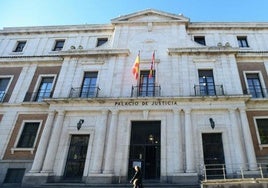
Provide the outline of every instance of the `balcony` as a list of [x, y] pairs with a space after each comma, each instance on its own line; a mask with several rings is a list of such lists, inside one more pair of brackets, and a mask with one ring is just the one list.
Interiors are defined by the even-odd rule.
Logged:
[[157, 97], [161, 96], [161, 88], [160, 86], [152, 85], [141, 85], [137, 86], [132, 86], [131, 97]]
[[52, 96], [52, 92], [27, 92], [24, 99], [24, 102], [42, 102], [44, 98], [45, 99], [53, 97]]
[[71, 88], [71, 89], [70, 93], [69, 98], [94, 98], [98, 97], [98, 96], [100, 89], [99, 87], [80, 87], [76, 88]]
[[254, 98], [266, 98], [268, 97], [267, 92], [268, 94], [268, 89], [266, 88], [252, 88], [244, 90], [244, 94], [251, 95], [253, 99]]
[[195, 96], [223, 96], [224, 94], [223, 85], [195, 85], [194, 88]]

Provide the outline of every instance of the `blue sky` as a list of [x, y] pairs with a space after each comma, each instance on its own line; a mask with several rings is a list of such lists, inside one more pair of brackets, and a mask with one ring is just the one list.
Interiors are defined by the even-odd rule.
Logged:
[[249, 21], [262, 22], [268, 22], [268, 0], [0, 0], [0, 30], [4, 27], [36, 26], [57, 25], [95, 24], [103, 24], [110, 23], [110, 20], [119, 16], [120, 15], [124, 15], [150, 8], [176, 14], [182, 13], [185, 16], [189, 18], [191, 22], [245, 22]]

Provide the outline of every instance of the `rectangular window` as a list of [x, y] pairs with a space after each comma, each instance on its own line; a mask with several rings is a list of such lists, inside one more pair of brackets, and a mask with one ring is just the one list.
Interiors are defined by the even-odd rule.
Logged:
[[66, 40], [56, 40], [55, 43], [55, 47], [54, 45], [53, 51], [61, 51], [63, 48], [65, 41]]
[[26, 44], [26, 41], [19, 41], [18, 40], [17, 45], [14, 51], [15, 52], [22, 52]]
[[96, 97], [97, 95], [98, 90], [97, 89], [96, 84], [97, 80], [98, 72], [85, 72], [83, 81], [81, 89], [80, 96], [81, 98]]
[[97, 43], [96, 47], [98, 47], [104, 44], [108, 41], [108, 38], [99, 38], [97, 39]]
[[215, 84], [214, 85], [213, 71], [211, 70], [198, 70], [199, 77], [199, 81], [200, 93], [202, 95], [206, 95], [211, 96], [216, 95]]
[[261, 84], [259, 77], [259, 74], [257, 73], [250, 73], [246, 74], [246, 77], [248, 86], [247, 93], [251, 94], [253, 98], [263, 98], [264, 96], [263, 90]]
[[206, 45], [205, 38], [204, 36], [194, 36], [194, 41], [200, 44], [205, 46]]
[[0, 102], [3, 102], [4, 100], [5, 95], [6, 95], [8, 85], [9, 85], [10, 78], [0, 78]]
[[242, 48], [245, 47], [249, 47], [247, 40], [247, 37], [245, 36], [239, 36], [237, 37], [238, 45], [238, 46]]
[[35, 101], [41, 101], [45, 98], [50, 98], [51, 96], [52, 88], [54, 77], [43, 77], [41, 81], [40, 85], [35, 97]]
[[154, 78], [155, 73], [150, 79], [149, 75], [150, 71], [140, 71], [140, 85], [137, 87], [139, 87], [138, 91], [139, 89], [139, 96], [155, 96], [155, 76]]
[[18, 142], [17, 147], [18, 148], [33, 148], [36, 140], [37, 134], [40, 124], [40, 122], [26, 122], [24, 125], [23, 129]]
[[4, 181], [4, 183], [21, 183], [26, 169], [24, 168], [9, 168], [7, 171]]
[[268, 144], [268, 118], [266, 119], [256, 119], [256, 121], [258, 132], [259, 140], [260, 144]]

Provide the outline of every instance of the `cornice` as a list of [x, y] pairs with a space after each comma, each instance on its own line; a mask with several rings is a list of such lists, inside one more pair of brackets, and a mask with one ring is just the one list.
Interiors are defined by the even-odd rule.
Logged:
[[213, 29], [222, 30], [239, 29], [247, 29], [245, 30], [254, 29], [252, 30], [261, 29], [268, 29], [268, 22], [190, 22], [188, 26], [188, 29], [191, 30], [196, 30]]
[[259, 110], [263, 110], [267, 111], [268, 109], [268, 99], [266, 98], [250, 98], [252, 99], [248, 100], [246, 104], [248, 112], [249, 111]]
[[222, 46], [224, 47], [199, 47], [181, 48], [168, 48], [167, 51], [169, 55], [182, 54], [208, 54], [206, 53], [215, 54], [220, 54], [218, 53], [227, 54], [236, 54], [239, 50], [239, 48], [226, 47]]
[[74, 33], [81, 32], [85, 32], [104, 31], [112, 31], [114, 30], [114, 26], [110, 24], [95, 24], [89, 25], [91, 24], [86, 24], [84, 25], [70, 25], [48, 26], [20, 27], [7, 27], [2, 29], [4, 30], [0, 30], [0, 34], [4, 35], [21, 34], [42, 34], [65, 33], [76, 32]]
[[[125, 15], [112, 19], [111, 22], [113, 24], [148, 24], [148, 22], [153, 23], [182, 23], [186, 24], [189, 22], [189, 18], [187, 18], [180, 14], [179, 15], [165, 12], [154, 9], [147, 9], [141, 11]], [[140, 17], [146, 17], [151, 15], [155, 15], [159, 16], [163, 18], [168, 18], [166, 19], [160, 20], [162, 19], [156, 20], [149, 20], [151, 19], [144, 21], [146, 20], [140, 21], [142, 20], [135, 20], [135, 18]]]
[[200, 96], [178, 97], [135, 97], [131, 98], [127, 97], [117, 98], [108, 97], [86, 98], [57, 98], [45, 99], [44, 101], [49, 104], [71, 104], [75, 103], [75, 104], [79, 103], [83, 104], [83, 103], [87, 104], [88, 103], [102, 104], [106, 106], [107, 106], [108, 103], [115, 104], [115, 102], [141, 102], [148, 101], [146, 102], [165, 101], [171, 101], [175, 102], [188, 104], [189, 102], [194, 103], [200, 103], [209, 102], [207, 103], [216, 102], [239, 103], [243, 103], [249, 100], [250, 96], [248, 95], [229, 95], [227, 96]]
[[91, 50], [75, 50], [61, 51], [59, 54], [59, 56], [63, 57], [74, 56], [116, 56], [120, 55], [124, 56], [128, 56], [130, 53], [129, 49], [93, 49]]
[[124, 56], [128, 56], [130, 53], [129, 49], [95, 49], [93, 50], [75, 50], [61, 51], [56, 53], [58, 54], [50, 55], [30, 56], [17, 55], [11, 56], [0, 56], [0, 63], [7, 63], [16, 62], [14, 63], [21, 62], [29, 62], [27, 63], [34, 62], [61, 62], [63, 61], [65, 57], [78, 57], [97, 56], [116, 56], [120, 55]]
[[268, 51], [239, 51], [236, 55], [236, 57], [244, 57], [255, 58], [259, 57], [264, 58], [262, 57], [268, 58]]
[[21, 64], [26, 62], [27, 63], [37, 63], [35, 62], [42, 63], [49, 63], [53, 62], [54, 65], [58, 63], [64, 62], [62, 57], [53, 55], [54, 56], [45, 55], [43, 56], [0, 56], [0, 63], [2, 64], [19, 63]]

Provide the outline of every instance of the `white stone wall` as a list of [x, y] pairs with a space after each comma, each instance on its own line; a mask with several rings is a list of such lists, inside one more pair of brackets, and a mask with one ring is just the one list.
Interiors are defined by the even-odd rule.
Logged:
[[[268, 28], [265, 24], [254, 29], [254, 24], [245, 25], [222, 23], [222, 27], [216, 23], [190, 23], [183, 20], [177, 22], [167, 16], [144, 15], [131, 18], [125, 22], [120, 19], [109, 25], [61, 26], [49, 27], [11, 28], [0, 31], [0, 67], [24, 66], [10, 98], [9, 104], [3, 104], [0, 113], [4, 115], [0, 124], [0, 159], [2, 159], [19, 111], [12, 107], [13, 103], [19, 107], [24, 105], [23, 100], [38, 66], [61, 66], [53, 94], [53, 99], [45, 101], [47, 105], [40, 110], [38, 104], [30, 104], [23, 108], [23, 112], [48, 111], [54, 111], [58, 113], [52, 123], [52, 135], [58, 130], [58, 135], [52, 137], [59, 141], [55, 146], [48, 146], [51, 152], [56, 151], [53, 156], [46, 154], [40, 163], [41, 168], [38, 173], [52, 173], [56, 176], [63, 176], [70, 140], [72, 134], [90, 134], [87, 158], [85, 164], [84, 177], [95, 173], [107, 175], [111, 173], [116, 176], [127, 176], [131, 125], [131, 121], [150, 120], [161, 120], [161, 177], [165, 178], [172, 175], [185, 173], [190, 169], [192, 173], [201, 173], [201, 168], [203, 164], [202, 133], [222, 133], [225, 159], [229, 172], [236, 172], [239, 167], [232, 165], [255, 161], [248, 154], [250, 150], [245, 147], [244, 133], [241, 125], [245, 118], [241, 116], [240, 108], [246, 106], [237, 66], [236, 54], [239, 50], [268, 51]], [[156, 83], [161, 86], [161, 96], [155, 100], [165, 100], [176, 101], [178, 105], [142, 106], [115, 106], [115, 101], [132, 101], [138, 98], [130, 98], [132, 86], [136, 86], [137, 82], [130, 72], [139, 50], [141, 58], [140, 70], [149, 70], [153, 51], [155, 51], [156, 63]], [[212, 69], [215, 85], [223, 85], [224, 93], [232, 99], [217, 97], [211, 98], [194, 97], [194, 86], [199, 84], [198, 69]], [[70, 88], [81, 87], [83, 80], [83, 74], [87, 71], [98, 71], [97, 85], [101, 88], [98, 99], [83, 99], [68, 100]], [[249, 48], [238, 49], [236, 36], [247, 36]], [[62, 52], [53, 52], [52, 49], [56, 39], [66, 39]], [[18, 53], [13, 52], [17, 41], [21, 40], [27, 40], [24, 50]], [[199, 45], [193, 41], [193, 36], [205, 36], [207, 46]], [[97, 37], [108, 37], [108, 43], [96, 48]], [[83, 127], [78, 132], [76, 125], [80, 118], [85, 120]], [[209, 118], [214, 118], [217, 127], [212, 130], [209, 124]], [[63, 114], [62, 129], [56, 130], [62, 124], [57, 122], [58, 114]], [[231, 48], [217, 47], [219, 41], [224, 45], [229, 41]], [[124, 49], [130, 52], [121, 54], [113, 51]], [[192, 138], [190, 142], [186, 142], [186, 134], [191, 134]], [[108, 153], [113, 153], [111, 164], [107, 158]], [[110, 131], [115, 131], [114, 140], [111, 139]], [[186, 119], [186, 111], [190, 113], [190, 119]], [[71, 46], [75, 46], [76, 50], [69, 51]], [[96, 143], [104, 143], [100, 149]], [[51, 157], [53, 169], [49, 169]], [[83, 46], [83, 50], [77, 50], [79, 45]], [[110, 126], [115, 126], [116, 130], [110, 130]], [[169, 53], [169, 49], [175, 49], [173, 53]], [[151, 102], [151, 97], [143, 100]], [[186, 130], [186, 126], [191, 126], [190, 130]], [[174, 130], [174, 124], [179, 125]], [[107, 140], [113, 140], [112, 145]], [[268, 65], [265, 61], [266, 71]], [[96, 165], [97, 160], [102, 161]], [[187, 158], [192, 153], [191, 159]], [[100, 153], [102, 158], [98, 158]]]

